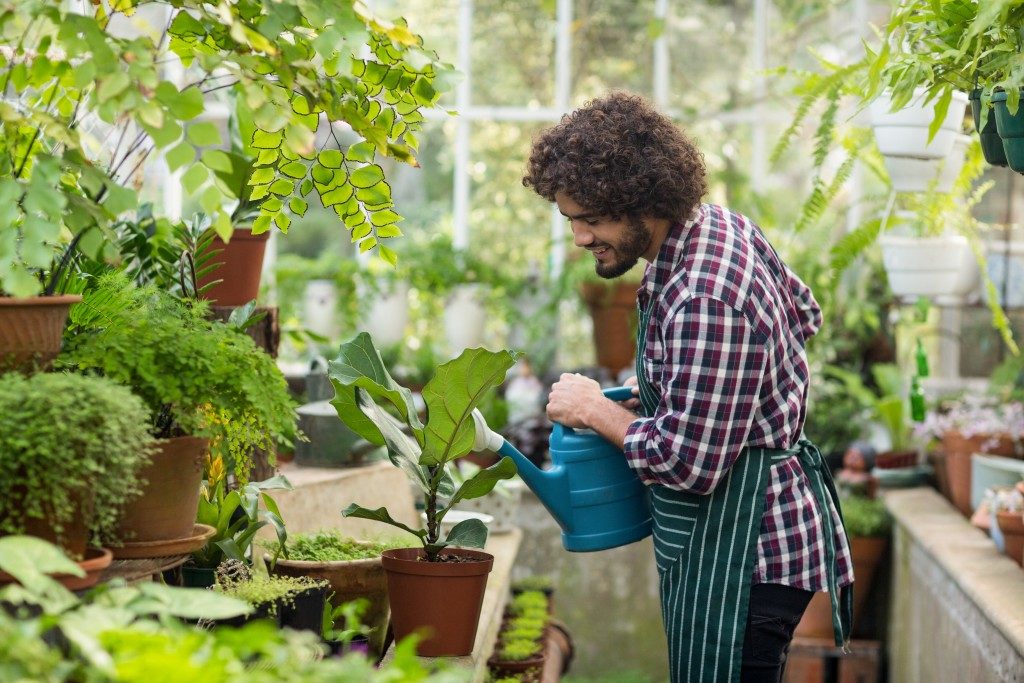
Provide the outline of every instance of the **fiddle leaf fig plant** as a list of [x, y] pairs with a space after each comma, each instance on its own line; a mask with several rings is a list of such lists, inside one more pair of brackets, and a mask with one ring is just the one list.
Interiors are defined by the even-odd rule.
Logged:
[[[393, 518], [385, 507], [371, 510], [354, 503], [343, 511], [344, 516], [375, 520], [393, 525], [417, 536], [423, 545], [428, 561], [439, 561], [440, 550], [449, 545], [483, 547], [487, 537], [487, 528], [480, 520], [470, 519], [455, 525], [445, 539], [440, 538], [441, 522], [449, 510], [460, 500], [480, 497], [490, 492], [498, 481], [512, 477], [517, 472], [514, 463], [508, 457], [466, 479], [456, 491], [449, 468], [450, 464], [469, 453], [473, 446], [475, 430], [471, 412], [499, 385], [520, 354], [508, 351], [493, 352], [480, 348], [466, 350], [458, 357], [439, 366], [423, 391], [427, 417], [424, 424], [418, 416], [411, 391], [399, 385], [391, 378], [369, 334], [362, 333], [341, 346], [338, 357], [329, 365], [329, 376], [337, 392], [333, 403], [340, 417], [349, 427], [374, 444], [385, 445], [392, 463], [401, 468], [424, 493], [426, 528], [414, 529]], [[447, 498], [448, 504], [439, 504], [439, 497]]]

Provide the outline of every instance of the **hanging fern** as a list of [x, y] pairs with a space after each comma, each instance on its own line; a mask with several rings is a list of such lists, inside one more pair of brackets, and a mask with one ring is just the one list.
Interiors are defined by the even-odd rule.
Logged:
[[837, 282], [840, 276], [852, 262], [866, 250], [879, 236], [881, 229], [881, 218], [871, 218], [864, 222], [852, 231], [848, 233], [834, 245], [830, 251], [830, 259], [829, 268], [832, 274], [832, 281]]

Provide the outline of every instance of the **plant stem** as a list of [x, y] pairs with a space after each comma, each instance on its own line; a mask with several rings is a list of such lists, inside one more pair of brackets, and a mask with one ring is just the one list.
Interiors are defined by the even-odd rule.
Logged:
[[[36, 128], [30, 141], [23, 157], [14, 176], [16, 179], [20, 178], [30, 156], [34, 146], [41, 133], [42, 122]], [[47, 110], [49, 108], [56, 96], [58, 85], [55, 81], [49, 100], [46, 105]]]

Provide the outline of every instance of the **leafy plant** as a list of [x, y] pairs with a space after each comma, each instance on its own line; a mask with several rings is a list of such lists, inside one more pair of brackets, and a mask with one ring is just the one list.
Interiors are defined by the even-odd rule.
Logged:
[[[479, 472], [454, 490], [448, 465], [471, 451], [475, 433], [472, 412], [488, 392], [499, 386], [518, 355], [510, 351], [494, 352], [479, 348], [467, 350], [455, 359], [440, 365], [423, 390], [427, 418], [425, 424], [420, 419], [410, 391], [394, 382], [368, 334], [362, 333], [342, 345], [338, 357], [329, 365], [329, 375], [337, 393], [332, 402], [342, 420], [354, 431], [372, 443], [387, 446], [388, 456], [424, 493], [426, 528], [414, 529], [392, 518], [384, 507], [371, 510], [354, 503], [343, 511], [343, 515], [385, 522], [414, 534], [422, 542], [428, 562], [438, 561], [441, 550], [449, 544], [483, 548], [487, 535], [486, 526], [478, 519], [465, 520], [455, 525], [444, 540], [440, 539], [440, 524], [447, 512], [461, 500], [481, 497], [491, 491], [497, 481], [513, 476], [517, 468], [507, 456], [493, 466]], [[439, 505], [439, 496], [448, 497], [447, 505]]]
[[890, 438], [890, 447], [893, 452], [909, 450], [912, 431], [905, 399], [902, 395], [902, 382], [898, 368], [894, 364], [879, 363], [871, 366], [871, 373], [877, 389], [873, 390], [866, 385], [858, 374], [833, 366], [825, 368], [825, 373], [841, 381], [849, 394], [858, 400], [864, 409], [870, 410], [875, 418], [884, 426]]
[[497, 659], [504, 661], [516, 662], [528, 660], [539, 655], [541, 651], [541, 645], [535, 640], [523, 638], [518, 638], [503, 642], [497, 654]]
[[338, 529], [326, 529], [315, 532], [295, 534], [291, 536], [283, 543], [279, 541], [266, 543], [265, 547], [272, 553], [275, 560], [281, 556], [291, 560], [317, 562], [347, 561], [378, 558], [383, 550], [393, 548], [406, 547], [408, 541], [404, 539], [368, 540], [358, 540], [346, 535]]
[[888, 535], [891, 528], [891, 519], [886, 509], [883, 501], [860, 496], [850, 496], [841, 501], [845, 528], [851, 537], [878, 537]]
[[152, 286], [134, 287], [122, 273], [105, 274], [72, 311], [60, 364], [80, 372], [101, 374], [128, 386], [145, 401], [153, 416], [152, 431], [159, 439], [184, 434], [209, 437], [213, 455], [222, 457], [226, 467], [242, 482], [247, 480], [253, 451], [258, 447], [272, 452], [274, 442], [290, 446], [298, 436], [293, 402], [288, 393], [286, 383], [274, 360], [230, 325], [206, 319], [206, 302], [183, 302]]
[[394, 656], [378, 668], [365, 657], [321, 658], [322, 647], [316, 634], [276, 628], [266, 622], [249, 624], [241, 628], [198, 629], [175, 619], [223, 619], [252, 612], [247, 603], [214, 591], [173, 587], [151, 582], [100, 587], [78, 597], [55, 582], [43, 572], [77, 573], [82, 571], [50, 544], [28, 537], [0, 537], [0, 569], [17, 577], [20, 583], [0, 589], [0, 598], [8, 609], [0, 610], [0, 637], [7, 646], [0, 648], [0, 669], [5, 679], [40, 681], [117, 681], [127, 683], [145, 683], [166, 672], [166, 680], [184, 683], [278, 683], [285, 681], [309, 683], [383, 683], [394, 680], [451, 683], [459, 679], [458, 672], [429, 670], [415, 658], [415, 639], [406, 639], [396, 646]]
[[[0, 72], [8, 98], [0, 106], [5, 134], [0, 150], [0, 290], [19, 297], [37, 293], [61, 248], [76, 237], [91, 256], [111, 242], [110, 223], [138, 203], [132, 179], [152, 154], [161, 154], [172, 172], [183, 167], [182, 186], [197, 198], [220, 236], [229, 237], [232, 222], [224, 206], [243, 197], [259, 205], [254, 231], [288, 230], [293, 216], [305, 214], [308, 194], [315, 191], [323, 205], [332, 209], [364, 252], [379, 245], [382, 258], [395, 262], [395, 253], [380, 242], [402, 234], [377, 154], [415, 165], [416, 131], [423, 119], [421, 109], [434, 106], [451, 73], [404, 24], [384, 21], [353, 0], [323, 5], [302, 0], [283, 0], [268, 5], [250, 0], [218, 6], [197, 0], [140, 3], [136, 0], [93, 2], [92, 14], [81, 14], [65, 4], [39, 0], [5, 0], [0, 7], [0, 42], [9, 47], [0, 57]], [[249, 144], [258, 151], [247, 197], [220, 177], [232, 166], [214, 123], [197, 120], [218, 92], [230, 91], [252, 111], [253, 127]], [[165, 75], [164, 63], [180, 59], [189, 77], [181, 88]], [[139, 5], [168, 19], [156, 32], [135, 15]], [[358, 141], [342, 147], [334, 133], [333, 122], [347, 122]], [[317, 148], [315, 141], [322, 124], [339, 149]]]
[[[343, 646], [349, 644], [356, 636], [367, 638], [373, 629], [361, 620], [370, 603], [366, 598], [359, 598], [333, 606], [331, 600], [333, 592], [325, 602], [324, 611], [322, 617], [321, 636], [325, 641], [336, 643]], [[342, 627], [338, 628], [337, 626], [339, 619], [342, 623]]]
[[295, 596], [313, 588], [324, 588], [330, 585], [326, 580], [318, 580], [303, 576], [298, 577], [256, 574], [247, 579], [234, 581], [219, 581], [214, 585], [214, 590], [223, 594], [246, 602], [254, 607], [267, 606], [267, 610], [270, 615], [276, 615], [278, 607], [294, 602]]
[[142, 401], [111, 380], [60, 373], [40, 373], [27, 378], [15, 373], [0, 375], [0, 532], [10, 534], [22, 533], [30, 520], [51, 519], [57, 539], [63, 540], [71, 522], [83, 516], [89, 529], [103, 539], [111, 539], [123, 505], [142, 492], [136, 472], [147, 463], [155, 444], [146, 427], [150, 417]]
[[[279, 475], [261, 482], [249, 482], [234, 490], [228, 490], [224, 467], [220, 456], [209, 461], [207, 468], [207, 478], [203, 483], [197, 514], [197, 522], [214, 527], [215, 533], [200, 550], [193, 552], [191, 558], [194, 565], [203, 568], [215, 568], [226, 559], [252, 562], [252, 544], [256, 534], [263, 527], [269, 525], [273, 527], [279, 544], [284, 544], [287, 539], [286, 527], [276, 503], [267, 491], [274, 490], [292, 490], [292, 486], [286, 478]], [[260, 510], [261, 501], [266, 509]]]
[[547, 594], [553, 593], [554, 583], [550, 577], [542, 575], [531, 575], [516, 580], [511, 583], [511, 590], [513, 594], [521, 593], [531, 591], [535, 591]]

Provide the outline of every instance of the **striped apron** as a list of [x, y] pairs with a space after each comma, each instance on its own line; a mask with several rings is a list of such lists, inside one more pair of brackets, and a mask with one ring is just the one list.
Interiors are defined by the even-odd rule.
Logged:
[[[802, 439], [795, 448], [784, 450], [748, 447], [711, 494], [703, 496], [658, 485], [650, 486], [655, 556], [659, 574], [662, 615], [668, 642], [670, 676], [673, 683], [739, 681], [743, 647], [757, 547], [771, 465], [797, 455], [810, 483], [822, 518], [835, 641], [841, 647], [848, 642], [852, 617], [852, 587], [837, 587], [835, 531], [827, 500], [840, 509], [831, 475], [815, 445]], [[644, 338], [652, 307], [641, 311], [637, 347], [637, 378], [644, 415], [653, 416], [660, 401], [643, 369]]]

